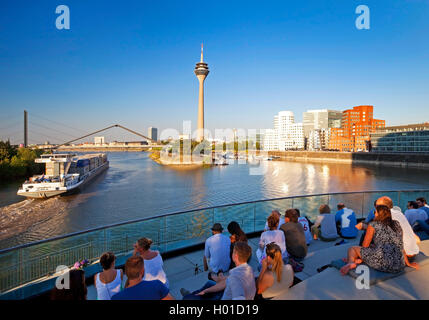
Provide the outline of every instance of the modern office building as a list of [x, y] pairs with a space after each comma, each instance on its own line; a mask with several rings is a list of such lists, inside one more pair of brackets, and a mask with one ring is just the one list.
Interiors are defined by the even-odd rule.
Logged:
[[274, 118], [274, 129], [269, 129], [265, 130], [264, 143], [264, 150], [269, 151], [278, 151], [291, 150], [304, 149], [304, 138], [303, 123], [294, 123], [294, 116], [293, 112], [289, 111], [280, 111]]
[[277, 130], [273, 129], [265, 129], [264, 131], [263, 150], [266, 151], [278, 151], [278, 135]]
[[307, 139], [307, 149], [311, 151], [324, 150], [328, 149], [329, 147], [329, 142], [331, 131], [332, 128], [323, 128], [321, 129], [317, 129], [310, 131], [309, 135]]
[[157, 128], [151, 127], [149, 127], [148, 130], [148, 137], [153, 140], [156, 141], [157, 141], [157, 130], [158, 132]]
[[335, 128], [341, 128], [341, 122], [343, 115], [341, 111], [332, 110], [324, 109], [317, 110], [309, 110], [303, 113], [303, 118], [304, 136], [309, 139], [311, 131], [320, 129]]
[[94, 144], [97, 145], [104, 145], [105, 143], [105, 137], [103, 136], [99, 137], [94, 137]]
[[362, 151], [368, 151], [369, 148], [370, 134], [375, 132], [379, 128], [385, 127], [385, 120], [374, 119], [373, 114], [373, 106], [369, 105], [363, 105], [361, 106], [357, 106], [347, 110], [343, 111], [342, 115], [341, 128], [331, 128], [331, 132], [329, 142], [329, 149], [341, 151], [347, 151], [351, 152]]
[[371, 152], [406, 152], [425, 153], [429, 153], [429, 123], [424, 123], [420, 124], [414, 124], [379, 128], [373, 133], [371, 133]]

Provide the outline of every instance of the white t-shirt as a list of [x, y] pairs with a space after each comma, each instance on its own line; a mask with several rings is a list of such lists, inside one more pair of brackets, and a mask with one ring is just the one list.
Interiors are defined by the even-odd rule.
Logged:
[[408, 221], [411, 226], [413, 226], [416, 222], [417, 220], [421, 220], [426, 221], [428, 218], [427, 214], [424, 210], [420, 209], [407, 209], [404, 214]]
[[256, 292], [256, 287], [255, 283], [253, 269], [246, 262], [230, 270], [229, 276], [227, 277], [225, 290], [221, 300], [253, 300]]
[[313, 238], [311, 232], [308, 221], [305, 217], [300, 217], [299, 216], [298, 221], [303, 226], [306, 240], [308, 246], [309, 243], [310, 244]]
[[[286, 249], [286, 245], [285, 241], [284, 232], [280, 230], [270, 230], [262, 232], [259, 244], [260, 245], [256, 253], [259, 263], [261, 263], [263, 259], [266, 255], [265, 253], [266, 249], [266, 245], [272, 242], [276, 243], [280, 248], [282, 253], [283, 258], [286, 258], [288, 255]], [[259, 248], [263, 246], [263, 249]]]
[[149, 260], [144, 259], [144, 275], [143, 280], [147, 281], [158, 280], [160, 281], [168, 287], [169, 287], [168, 281], [165, 273], [163, 269], [163, 261], [161, 256], [159, 252], [158, 252], [157, 256]]
[[208, 260], [208, 264], [211, 270], [216, 273], [221, 270], [224, 272], [228, 271], [230, 266], [231, 261], [230, 256], [230, 247], [231, 243], [229, 237], [222, 234], [215, 234], [207, 239], [205, 243], [205, 256]]
[[403, 237], [404, 249], [407, 255], [411, 256], [419, 253], [419, 249], [415, 235], [411, 226], [404, 214], [401, 211], [393, 209], [391, 209], [391, 213], [392, 219], [398, 221], [402, 229], [403, 233]]

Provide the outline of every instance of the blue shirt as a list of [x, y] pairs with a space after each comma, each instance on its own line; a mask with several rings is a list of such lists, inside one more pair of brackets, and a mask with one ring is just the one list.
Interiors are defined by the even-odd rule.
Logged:
[[372, 221], [373, 219], [374, 221], [375, 215], [375, 210], [371, 210], [370, 214], [369, 212], [368, 214], [366, 220], [365, 218], [365, 223], [368, 223]]
[[340, 228], [340, 230], [341, 236], [346, 237], [356, 237], [358, 233], [358, 229], [355, 227], [357, 223], [357, 220], [355, 214], [351, 209], [345, 208], [336, 213], [335, 219], [336, 223], [340, 223], [341, 230]]
[[230, 247], [231, 243], [229, 237], [219, 233], [208, 238], [205, 243], [205, 256], [208, 260], [208, 264], [211, 270], [216, 273], [220, 271], [227, 272], [229, 268], [231, 262], [230, 255]]
[[148, 281], [143, 281], [138, 284], [134, 286], [127, 288], [120, 292], [112, 296], [111, 300], [160, 300], [164, 298], [169, 294], [169, 290], [162, 282], [158, 280]]
[[419, 209], [424, 210], [426, 213], [429, 219], [429, 207], [423, 206], [424, 207], [420, 207]]

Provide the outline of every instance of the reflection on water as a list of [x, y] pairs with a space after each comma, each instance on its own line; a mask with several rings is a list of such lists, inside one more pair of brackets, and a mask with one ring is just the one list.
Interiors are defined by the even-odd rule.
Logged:
[[[147, 153], [109, 153], [110, 169], [90, 184], [79, 194], [45, 200], [18, 200], [16, 194], [18, 184], [0, 187], [0, 196], [2, 207], [0, 211], [0, 248], [6, 247], [109, 224], [167, 213], [225, 204], [296, 195], [351, 191], [426, 188], [429, 175], [428, 170], [325, 163], [308, 163], [273, 161], [263, 162], [263, 175], [249, 175], [249, 166], [237, 163], [226, 166], [188, 170], [175, 170], [158, 165], [148, 158]], [[316, 212], [308, 212], [309, 217], [315, 216]]]

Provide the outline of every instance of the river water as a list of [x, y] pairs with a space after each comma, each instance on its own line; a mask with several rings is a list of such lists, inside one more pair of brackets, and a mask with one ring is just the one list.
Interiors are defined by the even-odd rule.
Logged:
[[[429, 179], [429, 170], [420, 169], [329, 163], [308, 163], [277, 161], [265, 161], [263, 169], [257, 169], [261, 174], [250, 174], [250, 165], [235, 163], [231, 165], [180, 171], [162, 166], [152, 161], [147, 153], [109, 153], [110, 168], [83, 189], [80, 193], [68, 196], [57, 197], [45, 200], [26, 200], [15, 195], [20, 183], [0, 184], [0, 249], [55, 236], [128, 220], [205, 207], [288, 196], [334, 192], [374, 190], [392, 190], [420, 188], [427, 188]], [[307, 213], [310, 218], [317, 213]]]

